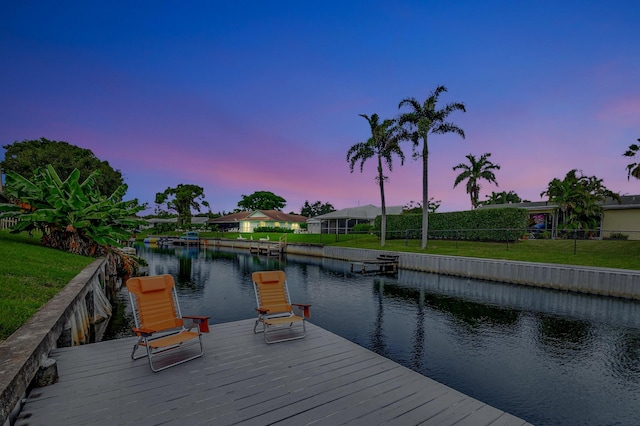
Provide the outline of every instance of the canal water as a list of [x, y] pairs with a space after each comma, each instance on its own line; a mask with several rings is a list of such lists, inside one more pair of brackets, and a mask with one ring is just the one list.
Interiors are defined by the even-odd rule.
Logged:
[[[247, 250], [203, 249], [182, 247], [154, 248], [139, 246], [137, 252], [149, 262], [149, 275], [168, 273], [175, 277], [183, 314], [209, 315], [213, 324], [252, 318], [255, 314], [255, 297], [250, 276], [253, 271], [281, 269], [286, 272], [292, 301], [310, 304], [313, 323], [455, 389], [537, 425], [640, 425], [640, 302], [607, 298], [400, 270], [396, 276], [351, 274], [349, 262], [290, 255], [280, 259], [251, 255]], [[117, 302], [104, 339], [131, 336], [132, 319], [125, 288], [116, 295]]]

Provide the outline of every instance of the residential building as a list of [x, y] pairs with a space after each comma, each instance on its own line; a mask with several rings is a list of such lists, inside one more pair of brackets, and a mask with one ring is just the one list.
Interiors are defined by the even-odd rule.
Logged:
[[[307, 220], [308, 230], [309, 233], [338, 234], [348, 234], [355, 225], [363, 223], [365, 224], [374, 225], [376, 217], [382, 215], [381, 207], [377, 207], [373, 205], [366, 205], [355, 207], [347, 208], [311, 218]], [[396, 215], [402, 213], [403, 206], [388, 206], [386, 209], [386, 215]]]
[[[602, 203], [603, 214], [599, 228], [596, 230], [595, 238], [610, 238], [612, 234], [626, 234], [630, 240], [640, 240], [640, 195], [627, 195], [621, 197], [620, 201], [610, 198]], [[558, 206], [544, 201], [538, 202], [530, 202], [503, 204], [482, 205], [478, 208], [502, 208], [507, 207], [522, 208], [528, 210], [529, 214], [529, 226], [531, 229], [550, 232], [552, 236], [557, 236], [558, 220], [557, 216], [558, 210]]]
[[292, 229], [295, 233], [301, 230], [300, 224], [307, 222], [307, 217], [299, 215], [285, 213], [275, 210], [255, 210], [253, 211], [244, 211], [208, 220], [209, 226], [216, 226], [221, 232], [229, 232], [252, 233], [256, 227], [268, 227]]

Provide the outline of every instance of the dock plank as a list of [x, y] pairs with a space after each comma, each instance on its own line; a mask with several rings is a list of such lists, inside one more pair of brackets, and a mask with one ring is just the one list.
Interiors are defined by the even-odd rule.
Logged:
[[503, 425], [527, 425], [525, 421], [456, 391], [312, 324], [308, 324], [306, 339], [266, 345], [261, 334], [253, 334], [253, 319], [211, 326], [211, 333], [205, 336], [205, 353], [203, 357], [157, 373], [152, 373], [145, 359], [131, 360], [130, 353], [136, 338], [128, 338], [71, 348], [56, 349], [49, 355], [57, 361], [60, 378], [57, 384], [32, 390], [15, 424], [19, 426], [36, 425], [133, 424], [300, 425], [374, 424]]

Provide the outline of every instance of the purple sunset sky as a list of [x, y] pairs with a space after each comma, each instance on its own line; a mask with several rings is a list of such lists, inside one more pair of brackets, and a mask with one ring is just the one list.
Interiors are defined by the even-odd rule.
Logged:
[[[156, 193], [180, 183], [202, 185], [213, 212], [233, 211], [241, 197], [264, 189], [287, 199], [285, 210], [299, 212], [305, 200], [327, 202], [341, 208], [380, 203], [373, 159], [351, 174], [345, 157], [350, 146], [369, 137], [369, 125], [359, 114], [396, 117], [400, 100], [413, 96], [422, 102], [439, 83], [448, 87], [440, 102], [462, 101], [468, 110], [449, 117], [466, 132], [466, 137], [433, 135], [430, 139], [430, 196], [442, 202], [439, 212], [470, 209], [470, 202], [463, 183], [454, 189], [455, 167], [468, 154], [492, 153], [491, 160], [502, 168], [495, 173], [500, 187], [484, 183], [480, 200], [492, 191], [513, 190], [523, 198], [538, 202], [549, 181], [575, 168], [604, 180], [605, 187], [622, 194], [640, 194], [640, 181], [627, 181], [625, 150], [640, 137], [640, 2], [634, 1], [471, 1], [326, 1], [226, 1], [54, 2], [22, 1], [4, 2], [0, 9], [0, 145], [43, 137], [87, 148], [122, 172], [129, 187], [127, 197], [152, 204]], [[396, 159], [386, 188], [387, 206], [421, 200], [421, 162], [412, 159], [410, 143], [404, 144], [405, 166]]]

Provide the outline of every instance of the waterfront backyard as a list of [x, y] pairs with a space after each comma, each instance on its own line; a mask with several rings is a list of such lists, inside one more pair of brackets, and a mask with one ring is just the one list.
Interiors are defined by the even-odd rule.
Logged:
[[[635, 424], [635, 400], [640, 391], [640, 302], [608, 298], [407, 271], [389, 276], [351, 274], [348, 262], [288, 255], [283, 258], [253, 256], [246, 251], [187, 248], [159, 248], [139, 247], [140, 252], [149, 262], [149, 274], [169, 273], [176, 277], [183, 311], [198, 315], [210, 315], [215, 325], [253, 318], [255, 301], [249, 274], [255, 270], [282, 269], [286, 271], [293, 301], [312, 304], [312, 323], [463, 393], [535, 424], [562, 425]], [[129, 337], [131, 321], [126, 298], [126, 292], [122, 292], [105, 339]]]
[[[254, 316], [254, 298], [249, 278], [250, 272], [257, 269], [284, 269], [289, 276], [293, 300], [312, 303], [312, 322], [351, 341], [489, 404], [538, 424], [600, 424], [615, 421], [627, 425], [638, 386], [639, 335], [637, 302], [477, 281], [448, 277], [404, 271], [395, 276], [365, 276], [350, 273], [348, 263], [289, 255], [281, 259], [250, 255], [247, 251], [203, 250], [185, 247], [151, 249], [140, 245], [140, 253], [148, 260], [150, 273], [172, 273], [177, 279], [185, 313], [209, 312], [215, 325], [244, 319]], [[117, 305], [106, 338], [111, 339], [130, 335], [126, 301]], [[618, 256], [627, 258], [635, 242], [625, 241], [626, 253]], [[362, 329], [341, 331], [348, 324]], [[512, 251], [512, 245], [501, 249]], [[504, 398], [510, 409], [504, 408]]]

